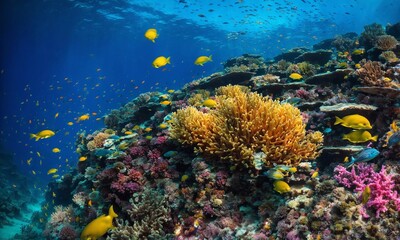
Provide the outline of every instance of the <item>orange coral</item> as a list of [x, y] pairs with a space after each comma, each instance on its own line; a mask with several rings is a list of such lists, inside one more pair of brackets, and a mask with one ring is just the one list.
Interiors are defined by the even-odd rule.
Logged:
[[94, 136], [93, 140], [92, 140], [87, 143], [87, 147], [89, 151], [93, 151], [97, 148], [99, 148], [103, 147], [104, 141], [111, 135], [106, 133], [100, 132], [98, 134]]
[[171, 137], [176, 139], [183, 144], [195, 147], [195, 151], [209, 157], [214, 157], [223, 160], [228, 160], [235, 165], [243, 165], [249, 168], [258, 168], [260, 162], [267, 167], [272, 167], [274, 163], [296, 166], [304, 159], [315, 159], [319, 154], [318, 148], [322, 143], [323, 138], [322, 133], [318, 132], [306, 134], [305, 127], [299, 109], [289, 104], [282, 104], [238, 86], [226, 86], [218, 89], [216, 98], [217, 104], [216, 109], [204, 114], [193, 107], [179, 110], [173, 114], [172, 122]]

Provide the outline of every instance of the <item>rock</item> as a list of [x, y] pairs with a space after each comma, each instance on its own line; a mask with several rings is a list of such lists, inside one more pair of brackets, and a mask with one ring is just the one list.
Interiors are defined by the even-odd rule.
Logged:
[[398, 40], [400, 40], [400, 22], [397, 23], [393, 25], [388, 24], [386, 27], [386, 32], [388, 35], [392, 35], [393, 36]]
[[373, 87], [358, 87], [353, 89], [355, 90], [364, 93], [374, 95], [378, 95], [387, 98], [395, 99], [399, 97], [400, 95], [400, 89], [391, 88], [387, 87], [375, 87], [371, 86]]
[[336, 105], [328, 106], [321, 106], [320, 109], [321, 112], [330, 113], [334, 115], [343, 116], [354, 114], [367, 115], [369, 115], [377, 110], [377, 107], [375, 106], [363, 104], [347, 103], [341, 103]]
[[331, 58], [332, 52], [331, 50], [318, 50], [316, 51], [306, 52], [302, 54], [295, 59], [295, 62], [301, 62], [306, 61], [312, 64], [316, 64], [323, 65], [328, 62]]
[[235, 85], [239, 84], [240, 85], [247, 85], [249, 81], [254, 74], [250, 72], [231, 72], [224, 75], [222, 75], [214, 76], [210, 78], [204, 79], [204, 81], [200, 81], [195, 84], [191, 85], [188, 85], [188, 89], [192, 90], [195, 89], [209, 89], [213, 90], [218, 87], [225, 86], [229, 84]]
[[327, 84], [339, 84], [344, 82], [346, 76], [352, 72], [353, 72], [353, 69], [337, 69], [337, 70], [333, 72], [329, 72], [318, 74], [317, 74], [306, 79], [305, 82], [308, 84], [329, 85]]
[[294, 62], [296, 58], [300, 56], [300, 55], [304, 53], [309, 49], [303, 48], [296, 48], [289, 50], [289, 51], [276, 56], [274, 59], [276, 61], [284, 60], [290, 62]]
[[301, 88], [310, 89], [316, 86], [314, 85], [307, 84], [303, 82], [293, 82], [291, 83], [272, 83], [260, 86], [256, 86], [252, 89], [258, 92], [262, 92], [275, 93], [275, 94], [283, 90], [294, 89], [299, 89]]

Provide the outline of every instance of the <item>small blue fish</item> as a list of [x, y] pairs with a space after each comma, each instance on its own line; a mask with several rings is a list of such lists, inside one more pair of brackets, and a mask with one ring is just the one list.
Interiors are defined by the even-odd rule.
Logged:
[[351, 160], [351, 161], [344, 166], [347, 168], [359, 162], [366, 162], [371, 160], [378, 156], [380, 153], [377, 149], [373, 148], [366, 148], [360, 152], [354, 157], [352, 155]]
[[163, 156], [167, 158], [170, 158], [178, 154], [178, 152], [176, 151], [169, 151], [163, 154]]
[[387, 146], [390, 147], [395, 145], [400, 142], [400, 131], [396, 131], [395, 133], [391, 135], [388, 141], [388, 142]]

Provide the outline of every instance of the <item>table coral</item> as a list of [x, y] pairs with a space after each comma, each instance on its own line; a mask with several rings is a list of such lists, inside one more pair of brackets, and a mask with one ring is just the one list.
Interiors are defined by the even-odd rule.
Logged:
[[218, 88], [216, 98], [217, 104], [216, 109], [204, 114], [192, 106], [174, 113], [172, 120], [171, 137], [177, 139], [181, 144], [194, 146], [196, 152], [201, 152], [206, 156], [215, 157], [251, 168], [255, 167], [254, 156], [257, 152], [264, 152], [266, 157], [262, 159], [265, 166], [270, 167], [275, 163], [295, 166], [304, 159], [315, 159], [319, 154], [318, 149], [321, 145], [323, 140], [322, 133], [318, 132], [306, 133], [304, 124], [299, 110], [290, 104], [282, 104], [278, 101], [274, 101], [269, 98], [260, 96], [259, 94], [250, 92], [238, 86], [229, 86]]

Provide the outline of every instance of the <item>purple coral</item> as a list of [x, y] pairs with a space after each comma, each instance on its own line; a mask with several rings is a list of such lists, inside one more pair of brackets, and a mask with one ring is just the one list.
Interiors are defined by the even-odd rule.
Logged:
[[58, 236], [60, 240], [72, 240], [76, 239], [78, 235], [74, 228], [73, 227], [69, 225], [65, 225], [60, 231]]
[[[379, 172], [375, 172], [372, 165], [368, 165], [364, 163], [361, 163], [357, 165], [352, 167], [351, 171], [347, 171], [343, 166], [338, 166], [334, 169], [335, 175], [335, 179], [340, 183], [349, 188], [355, 187], [355, 191], [359, 193], [363, 191], [366, 186], [370, 186], [371, 192], [368, 202], [365, 205], [366, 209], [371, 207], [376, 209], [376, 217], [379, 218], [380, 212], [387, 212], [387, 204], [392, 200], [397, 210], [400, 211], [400, 197], [398, 193], [394, 190], [395, 184], [393, 179], [393, 175], [387, 173], [384, 165]], [[363, 217], [368, 217], [368, 215], [364, 212], [361, 213], [365, 216]]]

